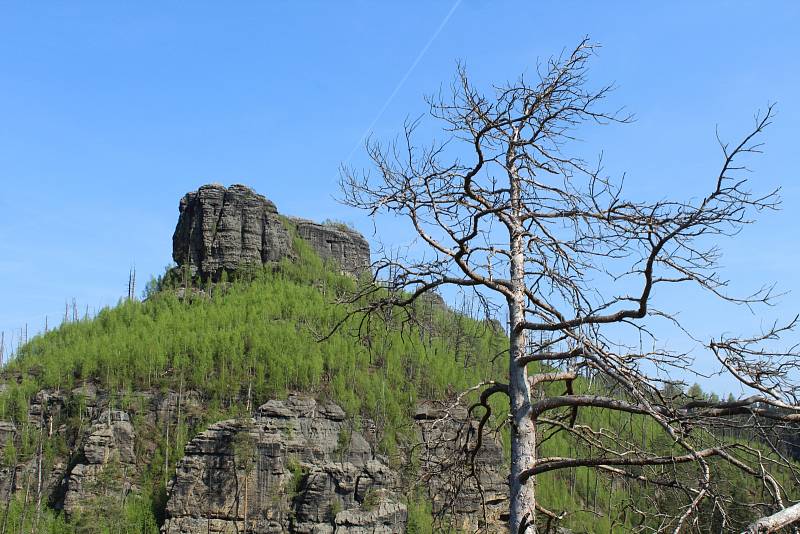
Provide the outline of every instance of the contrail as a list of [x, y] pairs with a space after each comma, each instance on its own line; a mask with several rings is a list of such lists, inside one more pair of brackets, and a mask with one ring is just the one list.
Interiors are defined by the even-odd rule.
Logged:
[[377, 114], [360, 138], [358, 142], [353, 148], [344, 163], [349, 162], [352, 157], [362, 144], [393, 100], [397, 94], [440, 33], [462, 1], [463, 0], [456, 0], [451, 8], [428, 41], [419, 53], [405, 74], [398, 83]]

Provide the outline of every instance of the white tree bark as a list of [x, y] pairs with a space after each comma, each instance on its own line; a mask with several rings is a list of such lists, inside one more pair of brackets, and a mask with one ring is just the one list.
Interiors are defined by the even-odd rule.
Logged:
[[513, 161], [509, 160], [509, 175], [513, 225], [509, 227], [511, 296], [507, 300], [509, 311], [509, 335], [510, 339], [509, 362], [509, 390], [512, 424], [510, 490], [510, 525], [512, 534], [525, 534], [535, 532], [536, 520], [535, 514], [536, 510], [535, 480], [522, 478], [523, 473], [534, 466], [536, 458], [536, 429], [531, 409], [531, 390], [528, 380], [527, 365], [519, 365], [526, 355], [527, 333], [523, 326], [526, 321], [526, 283], [525, 274], [526, 260], [523, 241], [524, 230], [519, 218], [521, 205], [519, 179], [513, 167]]
[[800, 522], [800, 502], [790, 507], [780, 511], [774, 514], [760, 519], [750, 525], [742, 534], [762, 534], [775, 532], [784, 527]]
[[524, 318], [524, 301], [510, 303], [510, 330], [511, 328], [509, 359], [509, 393], [513, 425], [512, 430], [512, 440], [510, 484], [510, 524], [512, 534], [526, 534], [534, 531], [535, 521], [535, 508], [534, 479], [523, 481], [522, 474], [534, 465], [536, 453], [536, 434], [534, 421], [531, 417], [530, 389], [528, 383], [526, 366], [519, 364], [519, 357], [524, 356], [526, 337], [524, 330], [515, 331], [518, 325]]

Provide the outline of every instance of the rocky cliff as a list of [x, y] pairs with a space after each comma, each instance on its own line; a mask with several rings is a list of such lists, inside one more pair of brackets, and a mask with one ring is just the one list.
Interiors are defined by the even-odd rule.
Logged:
[[274, 203], [246, 186], [238, 184], [226, 188], [218, 184], [210, 184], [186, 194], [179, 203], [179, 218], [173, 237], [173, 259], [179, 267], [185, 265], [202, 278], [218, 279], [223, 271], [233, 271], [247, 264], [272, 262], [291, 255], [291, 230], [288, 225], [295, 225], [297, 233], [308, 242], [322, 258], [337, 263], [343, 271], [356, 275], [368, 268], [370, 261], [369, 245], [360, 234], [342, 225], [317, 223], [301, 219], [282, 220]]
[[162, 530], [166, 534], [193, 534], [233, 531], [267, 534], [286, 532], [309, 534], [387, 534], [405, 532], [407, 514], [406, 499], [410, 492], [421, 491], [435, 513], [444, 514], [453, 525], [466, 531], [503, 532], [503, 517], [508, 502], [502, 451], [498, 443], [489, 439], [476, 458], [473, 471], [456, 449], [463, 444], [457, 437], [469, 434], [457, 419], [445, 418], [443, 410], [421, 405], [415, 417], [419, 441], [412, 448], [422, 451], [417, 468], [411, 465], [411, 458], [399, 458], [399, 465], [390, 468], [388, 459], [376, 453], [375, 446], [346, 419], [344, 411], [333, 403], [321, 403], [306, 395], [292, 395], [286, 400], [272, 400], [261, 406], [252, 419], [221, 421], [190, 441], [169, 488], [166, 521]]
[[374, 451], [361, 433], [352, 431], [343, 411], [336, 404], [320, 403], [308, 396], [290, 396], [286, 401], [272, 400], [260, 407], [252, 419], [219, 421], [197, 436], [186, 446], [186, 455], [179, 461], [175, 477], [170, 485], [163, 532], [167, 534], [205, 533], [209, 525], [214, 532], [238, 531], [259, 534], [289, 532], [322, 534], [338, 532], [388, 534], [403, 531], [406, 519], [399, 477]]
[[340, 223], [334, 223], [322, 224], [299, 218], [290, 218], [295, 227], [298, 235], [308, 242], [321, 258], [336, 262], [344, 272], [356, 274], [366, 271], [370, 264], [370, 246], [361, 234]]
[[[503, 532], [506, 487], [501, 447], [489, 439], [476, 458], [474, 476], [470, 466], [458, 462], [459, 436], [469, 435], [469, 428], [428, 403], [419, 406], [415, 417], [417, 461], [403, 454], [391, 460], [377, 453], [369, 421], [361, 421], [366, 430], [360, 432], [337, 404], [319, 401], [306, 394], [294, 394], [283, 400], [272, 399], [259, 407], [251, 417], [213, 422], [189, 441], [174, 470], [170, 469], [162, 534], [190, 534], [234, 532], [257, 534], [388, 534], [406, 532], [408, 496], [419, 495], [452, 524], [467, 531]], [[173, 427], [181, 416], [191, 419], [207, 410], [201, 398], [193, 391], [137, 391], [130, 394], [127, 410], [113, 409], [117, 397], [87, 382], [71, 391], [39, 391], [29, 409], [28, 420], [65, 447], [43, 464], [43, 455], [0, 469], [0, 498], [7, 502], [14, 495], [40, 499], [71, 517], [91, 526], [93, 513], [119, 510], [123, 502], [141, 493], [147, 464], [170, 461], [156, 455], [159, 429]], [[8, 422], [0, 422], [0, 440], [19, 444], [29, 438]]]

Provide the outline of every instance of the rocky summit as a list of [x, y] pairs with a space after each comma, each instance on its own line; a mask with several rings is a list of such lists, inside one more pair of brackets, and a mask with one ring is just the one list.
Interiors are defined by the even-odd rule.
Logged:
[[280, 216], [273, 202], [244, 185], [236, 184], [227, 188], [218, 184], [209, 184], [185, 195], [179, 203], [179, 218], [173, 237], [173, 259], [179, 267], [188, 266], [193, 274], [216, 280], [224, 272], [232, 272], [248, 264], [260, 264], [279, 260], [292, 254], [291, 238], [293, 226], [298, 235], [307, 241], [323, 259], [334, 262], [346, 273], [357, 275], [367, 269], [370, 263], [369, 245], [362, 235], [340, 223], [321, 224], [301, 219], [290, 219]]

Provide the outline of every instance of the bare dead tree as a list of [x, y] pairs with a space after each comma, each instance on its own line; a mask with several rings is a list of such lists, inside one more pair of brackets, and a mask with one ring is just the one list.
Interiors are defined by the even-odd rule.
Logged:
[[136, 274], [135, 267], [132, 267], [129, 271], [129, 277], [127, 287], [127, 299], [131, 300], [135, 299]]
[[[469, 413], [481, 414], [477, 436], [489, 427], [489, 399], [496, 394], [508, 397], [511, 444], [509, 527], [516, 534], [533, 533], [570, 512], [546, 510], [536, 498], [536, 477], [550, 472], [587, 467], [614, 479], [670, 491], [674, 509], [668, 513], [634, 502], [629, 508], [643, 531], [697, 531], [700, 509], [710, 506], [722, 529], [734, 528], [728, 509], [734, 505], [752, 506], [752, 517], [788, 506], [785, 481], [800, 482], [795, 465], [779, 441], [780, 429], [800, 422], [796, 382], [799, 364], [796, 347], [778, 350], [778, 342], [797, 325], [797, 318], [783, 325], [775, 324], [754, 336], [723, 336], [701, 343], [707, 353], [754, 394], [725, 402], [684, 397], [662, 378], [692, 372], [694, 353], [659, 348], [654, 331], [660, 321], [698, 342], [676, 313], [656, 308], [654, 290], [692, 284], [715, 298], [748, 308], [773, 302], [777, 294], [770, 285], [742, 298], [729, 293], [727, 281], [718, 274], [720, 252], [715, 241], [736, 235], [758, 212], [779, 207], [778, 190], [756, 195], [750, 191], [744, 159], [761, 151], [760, 136], [773, 118], [773, 106], [755, 117], [754, 127], [735, 145], [719, 141], [723, 158], [719, 173], [708, 179], [708, 192], [698, 200], [635, 201], [624, 198], [622, 186], [603, 174], [600, 162], [591, 164], [571, 152], [578, 128], [585, 123], [630, 122], [628, 114], [598, 110], [611, 88], [588, 89], [587, 66], [596, 47], [585, 39], [573, 50], [540, 65], [533, 83], [523, 77], [483, 92], [474, 85], [461, 65], [450, 89], [428, 99], [431, 117], [441, 122], [447, 139], [420, 146], [414, 139], [418, 121], [407, 122], [399, 139], [387, 144], [371, 141], [366, 144], [375, 172], [341, 169], [342, 202], [373, 214], [388, 214], [406, 219], [425, 246], [425, 255], [405, 258], [393, 251], [373, 265], [374, 279], [343, 300], [351, 305], [349, 317], [386, 314], [388, 309], [405, 310], [409, 322], [419, 297], [449, 285], [471, 293], [488, 309], [499, 304], [508, 317], [507, 383], [485, 383]], [[740, 503], [716, 489], [717, 471], [733, 468], [763, 483], [764, 502]], [[580, 414], [613, 411], [631, 417], [629, 432], [612, 432]], [[575, 457], [543, 456], [543, 443], [562, 432], [574, 443]], [[659, 429], [663, 447], [635, 433], [633, 417]], [[758, 444], [724, 438], [725, 428], [758, 436]], [[648, 339], [653, 348], [643, 349], [643, 342], [621, 345], [616, 339]], [[591, 389], [581, 377], [592, 378]]]

